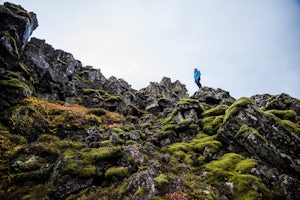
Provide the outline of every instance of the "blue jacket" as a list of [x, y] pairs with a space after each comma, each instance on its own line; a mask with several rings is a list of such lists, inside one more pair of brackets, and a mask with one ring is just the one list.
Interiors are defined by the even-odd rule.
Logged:
[[194, 73], [194, 79], [200, 79], [201, 73], [199, 70], [196, 70]]

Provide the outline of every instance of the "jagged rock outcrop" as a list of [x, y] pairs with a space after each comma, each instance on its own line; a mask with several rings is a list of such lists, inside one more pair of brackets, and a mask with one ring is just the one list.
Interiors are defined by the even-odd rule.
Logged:
[[0, 6], [0, 85], [1, 89], [0, 98], [0, 110], [16, 104], [21, 99], [29, 96], [33, 94], [32, 80], [30, 79], [30, 75], [26, 70], [19, 60], [21, 56], [29, 38], [31, 34], [38, 25], [38, 22], [35, 14], [29, 11], [29, 13], [20, 6], [15, 5], [10, 3], [3, 3], [5, 4]]
[[11, 67], [17, 64], [17, 62], [21, 55], [28, 41], [28, 40], [32, 33], [38, 26], [38, 22], [35, 14], [29, 11], [29, 13], [20, 6], [18, 6], [7, 2], [2, 6], [0, 8], [0, 20], [1, 18], [0, 25], [1, 32], [0, 46], [1, 57], [0, 59], [2, 64], [6, 64], [6, 67]]
[[165, 77], [158, 83], [151, 82], [148, 86], [140, 90], [133, 89], [125, 80], [114, 77], [105, 78], [99, 69], [95, 69], [91, 66], [84, 66], [69, 53], [55, 49], [43, 40], [32, 38], [28, 41], [29, 36], [38, 24], [34, 13], [29, 13], [21, 7], [8, 3], [0, 6], [0, 87], [0, 199], [176, 199], [280, 199], [297, 200], [300, 195], [300, 112], [300, 101], [286, 94], [272, 95], [267, 94], [237, 99], [231, 97], [229, 92], [219, 89], [203, 87], [189, 97], [185, 86], [178, 81], [172, 82], [170, 78]]

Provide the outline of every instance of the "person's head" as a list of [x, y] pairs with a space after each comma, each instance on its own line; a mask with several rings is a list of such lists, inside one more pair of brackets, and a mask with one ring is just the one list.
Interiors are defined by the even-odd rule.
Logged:
[[194, 72], [198, 71], [197, 70], [197, 68], [194, 68]]

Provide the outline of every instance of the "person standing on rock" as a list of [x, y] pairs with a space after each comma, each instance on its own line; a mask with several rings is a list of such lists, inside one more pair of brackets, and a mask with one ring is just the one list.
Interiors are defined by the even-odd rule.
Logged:
[[194, 76], [195, 82], [200, 89], [202, 86], [200, 82], [200, 78], [201, 74], [200, 69], [199, 71], [196, 67], [194, 70]]

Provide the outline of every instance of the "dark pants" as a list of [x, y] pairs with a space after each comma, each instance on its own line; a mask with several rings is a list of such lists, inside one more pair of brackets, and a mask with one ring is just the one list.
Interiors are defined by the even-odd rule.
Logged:
[[196, 78], [198, 79], [195, 79], [195, 82], [200, 89], [202, 86], [200, 82], [200, 78]]

